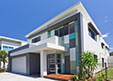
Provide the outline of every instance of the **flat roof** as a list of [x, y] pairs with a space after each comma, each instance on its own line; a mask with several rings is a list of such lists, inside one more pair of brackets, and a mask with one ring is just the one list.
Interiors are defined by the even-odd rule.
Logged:
[[83, 6], [81, 2], [78, 2], [78, 3], [69, 8], [60, 14], [55, 17], [44, 24], [39, 27], [28, 34], [26, 36], [27, 38], [32, 35], [44, 29], [44, 28], [48, 28], [47, 27], [52, 25], [58, 22], [59, 21], [60, 21], [66, 18], [67, 17], [71, 16], [72, 15], [79, 12], [82, 13], [86, 20], [88, 20], [90, 23], [91, 21], [97, 31], [100, 33], [98, 34], [102, 36], [101, 32], [99, 30], [91, 18], [86, 10]]
[[1, 36], [0, 35], [0, 40], [5, 39], [3, 40], [8, 40], [21, 43], [26, 43], [26, 41], [24, 41], [12, 38]]

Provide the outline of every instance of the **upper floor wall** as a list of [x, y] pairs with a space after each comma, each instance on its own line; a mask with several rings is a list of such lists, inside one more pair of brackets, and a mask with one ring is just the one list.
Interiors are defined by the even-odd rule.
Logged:
[[96, 33], [91, 27], [90, 27], [88, 23], [92, 23], [90, 22], [89, 21], [84, 18], [86, 17], [83, 17], [83, 28], [82, 26], [83, 32], [82, 31], [83, 39], [83, 45], [84, 51], [89, 51], [93, 52], [99, 56], [101, 57], [102, 56], [109, 56], [109, 47], [104, 40], [102, 36], [103, 35], [97, 34]]
[[[101, 55], [107, 54], [105, 55], [109, 56], [109, 46], [107, 45], [102, 37], [102, 35], [97, 31], [91, 21], [90, 23], [89, 20], [85, 19], [85, 18], [82, 14], [82, 19], [81, 24], [82, 22], [81, 28], [82, 42], [81, 40], [83, 47], [82, 45], [83, 51], [91, 51], [97, 53], [99, 55], [100, 55], [103, 54]], [[58, 31], [56, 31], [56, 29], [59, 29], [59, 32], [61, 32], [62, 34], [65, 30], [65, 35], [67, 35], [71, 33], [75, 33], [73, 31], [74, 29], [73, 28], [75, 25], [74, 26], [75, 22], [73, 21], [69, 22], [64, 24], [66, 25], [61, 25], [55, 29], [54, 29], [50, 31], [45, 31], [45, 32], [38, 35], [32, 38], [28, 39], [29, 44], [30, 43], [33, 43], [40, 44], [37, 42], [42, 41], [51, 42], [52, 44], [52, 39], [48, 41], [45, 40], [49, 40], [47, 39], [51, 37], [58, 36], [59, 38], [58, 37], [59, 41], [59, 42], [58, 42], [60, 46], [60, 43], [62, 40], [60, 40], [60, 37], [62, 36], [58, 35], [60, 36], [56, 35], [59, 33], [57, 33]], [[34, 43], [34, 39], [36, 40]], [[92, 26], [94, 27], [89, 27]], [[63, 20], [62, 22], [64, 22]], [[67, 26], [67, 30], [66, 28]], [[69, 41], [68, 42], [69, 44]]]
[[[74, 16], [78, 14], [78, 13], [82, 14], [82, 15], [81, 19], [82, 18], [80, 22], [82, 23], [81, 26], [81, 33], [82, 37], [81, 35], [82, 50], [85, 51], [89, 51], [96, 52], [98, 54], [102, 54], [102, 55], [107, 53], [107, 56], [109, 56], [108, 52], [109, 46], [107, 45], [102, 37], [102, 34], [101, 33], [93, 21], [90, 17], [89, 15], [81, 3], [80, 2], [76, 4], [62, 13], [57, 16], [48, 22], [38, 28], [26, 36], [28, 38], [28, 42], [31, 43], [33, 43], [33, 40], [36, 42], [44, 40], [49, 38], [50, 37], [55, 36], [55, 29], [53, 28], [59, 28], [57, 27], [61, 28], [60, 27], [70, 23], [76, 20], [77, 18]], [[89, 22], [91, 27], [92, 25], [93, 27], [92, 26], [89, 30]], [[66, 20], [70, 18], [71, 18], [70, 20]], [[35, 39], [36, 37], [36, 40], [33, 39]], [[63, 31], [62, 29], [61, 31]]]

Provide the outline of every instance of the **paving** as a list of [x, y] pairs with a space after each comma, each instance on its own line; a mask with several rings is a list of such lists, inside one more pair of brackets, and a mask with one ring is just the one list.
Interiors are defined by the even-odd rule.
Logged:
[[37, 77], [26, 76], [12, 73], [4, 72], [5, 73], [0, 73], [0, 81], [57, 81], [59, 80], [54, 80], [45, 78]]

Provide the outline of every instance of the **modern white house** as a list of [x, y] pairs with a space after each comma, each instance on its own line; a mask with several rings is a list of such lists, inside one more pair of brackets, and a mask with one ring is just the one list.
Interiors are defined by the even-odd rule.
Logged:
[[[4, 50], [9, 51], [17, 48], [23, 45], [27, 44], [27, 42], [15, 39], [2, 36], [0, 36], [0, 50]], [[3, 68], [3, 64], [4, 63], [0, 62], [0, 68]], [[6, 69], [8, 64], [9, 63], [6, 63]]]
[[106, 62], [107, 64], [107, 59], [109, 55], [109, 47], [104, 40], [101, 33], [91, 18], [86, 10], [81, 3], [82, 2], [78, 2], [78, 3], [68, 9], [55, 17], [39, 27], [30, 33], [26, 35], [26, 36], [28, 40], [28, 44], [24, 46], [18, 48], [11, 51], [10, 50], [9, 63], [9, 71], [16, 73], [24, 74], [28, 75], [33, 74], [39, 74], [42, 76], [49, 74], [55, 74], [60, 73], [69, 74], [73, 74], [81, 72], [81, 68], [80, 57], [82, 53], [83, 52], [88, 51], [93, 52], [95, 53], [95, 57], [99, 59], [100, 66], [99, 67], [96, 71], [98, 71], [104, 68], [104, 63]]

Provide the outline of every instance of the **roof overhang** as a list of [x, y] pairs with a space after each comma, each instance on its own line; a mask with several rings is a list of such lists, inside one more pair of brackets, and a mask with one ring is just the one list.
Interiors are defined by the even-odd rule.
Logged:
[[21, 43], [27, 43], [24, 41], [12, 38], [1, 36], [0, 35], [0, 40], [7, 40], [16, 42]]
[[47, 53], [59, 52], [57, 53], [61, 52], [60, 53], [62, 52], [66, 52], [65, 48], [62, 46], [57, 45], [49, 43], [43, 43], [45, 44], [41, 44], [37, 46], [38, 45], [30, 45], [33, 47], [31, 47], [17, 51], [13, 52], [10, 53], [10, 56], [14, 56], [21, 55], [27, 53], [39, 53], [43, 50], [49, 52]]
[[92, 30], [97, 34], [95, 35], [99, 35], [99, 33], [96, 29], [91, 22], [89, 23], [88, 24]]
[[101, 36], [102, 36], [101, 32], [100, 32], [91, 18], [86, 10], [83, 6], [81, 2], [78, 2], [78, 3], [74, 5], [65, 11], [55, 17], [47, 22], [36, 29], [30, 33], [25, 36], [28, 38], [30, 38], [28, 37], [48, 27], [66, 18], [73, 15], [73, 14], [80, 13], [78, 12], [82, 13], [82, 14], [85, 18], [87, 20], [90, 22], [92, 22], [92, 24], [93, 24], [95, 28]]

